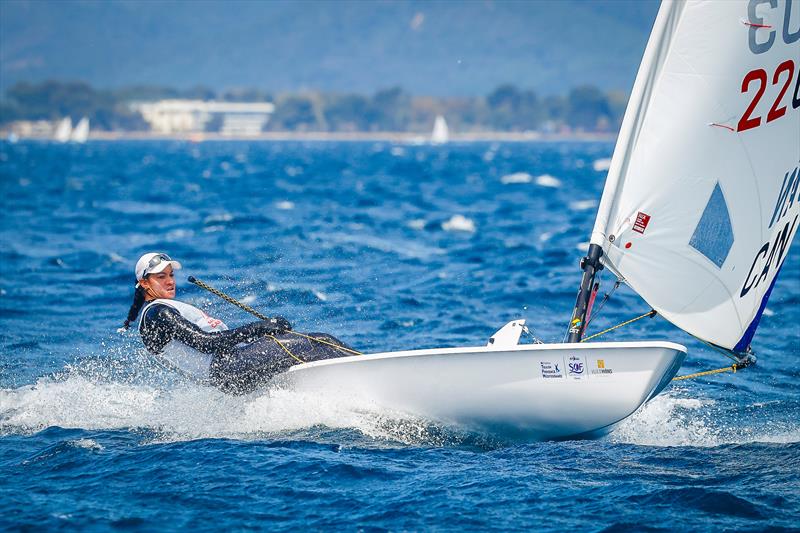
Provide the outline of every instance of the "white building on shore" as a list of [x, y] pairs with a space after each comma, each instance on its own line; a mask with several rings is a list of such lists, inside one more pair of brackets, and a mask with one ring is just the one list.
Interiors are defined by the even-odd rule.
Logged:
[[132, 108], [141, 113], [145, 121], [149, 123], [154, 132], [165, 134], [186, 133], [203, 133], [212, 122], [220, 121], [219, 132], [227, 136], [254, 136], [260, 134], [268, 121], [275, 108], [274, 104], [265, 102], [232, 102], [170, 99], [153, 102], [132, 104]]

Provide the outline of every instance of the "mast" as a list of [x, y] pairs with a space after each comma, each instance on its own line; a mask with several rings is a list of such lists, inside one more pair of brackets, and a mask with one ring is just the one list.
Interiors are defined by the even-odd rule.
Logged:
[[576, 301], [569, 327], [569, 335], [568, 342], [573, 343], [580, 342], [584, 331], [587, 311], [592, 292], [596, 273], [604, 268], [599, 259], [603, 256], [603, 251], [602, 247], [596, 244], [590, 244], [587, 255], [580, 262], [583, 274]]

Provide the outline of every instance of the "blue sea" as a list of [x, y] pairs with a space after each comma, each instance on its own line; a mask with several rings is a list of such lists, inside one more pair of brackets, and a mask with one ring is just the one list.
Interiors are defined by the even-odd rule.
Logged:
[[[742, 371], [675, 383], [603, 439], [559, 442], [515, 442], [498, 435], [479, 435], [400, 415], [344, 407], [339, 399], [265, 390], [245, 396], [228, 396], [167, 372], [149, 360], [135, 332], [117, 333], [132, 300], [135, 260], [146, 251], [163, 251], [182, 261], [177, 296], [236, 326], [253, 318], [185, 281], [188, 274], [209, 282], [267, 314], [283, 314], [301, 331], [327, 331], [365, 352], [483, 344], [494, 331], [512, 319], [525, 318], [538, 339], [561, 342], [580, 278], [578, 262], [586, 247], [605, 176], [593, 163], [612, 154], [612, 143], [477, 143], [436, 146], [381, 142], [130, 142], [60, 145], [26, 142], [0, 145], [0, 528], [16, 530], [295, 530], [432, 531], [491, 530], [800, 531], [800, 244], [791, 250], [754, 341], [758, 365]], [[667, 339], [690, 349], [682, 374], [726, 365], [726, 359], [656, 316], [608, 334], [606, 340]], [[590, 329], [596, 331], [650, 310], [631, 290], [616, 291]], [[603, 291], [614, 282], [605, 272]]]

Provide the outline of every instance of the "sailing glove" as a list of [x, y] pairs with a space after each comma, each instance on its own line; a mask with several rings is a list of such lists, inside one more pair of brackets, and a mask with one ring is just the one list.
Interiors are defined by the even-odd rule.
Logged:
[[283, 333], [292, 329], [291, 325], [288, 320], [281, 316], [278, 316], [249, 324], [244, 327], [248, 329], [247, 334], [249, 336], [258, 337], [267, 335], [271, 335]]

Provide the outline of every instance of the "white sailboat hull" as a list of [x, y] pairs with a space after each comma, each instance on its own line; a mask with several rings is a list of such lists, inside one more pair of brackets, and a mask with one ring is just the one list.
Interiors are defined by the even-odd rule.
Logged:
[[515, 439], [540, 440], [599, 436], [630, 415], [667, 385], [677, 372], [686, 355], [686, 347], [668, 342], [628, 342], [622, 343], [550, 344], [421, 350], [353, 356], [296, 365], [283, 375], [283, 383], [294, 390], [336, 396], [366, 410], [388, 410], [405, 413], [449, 426]]

